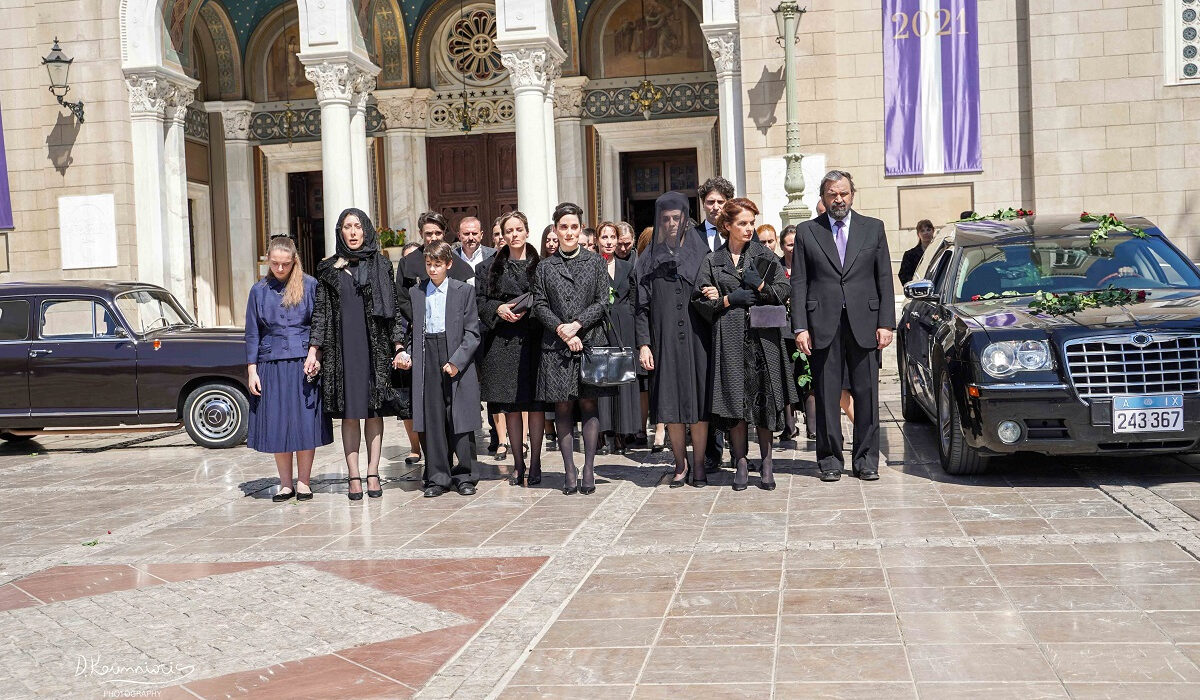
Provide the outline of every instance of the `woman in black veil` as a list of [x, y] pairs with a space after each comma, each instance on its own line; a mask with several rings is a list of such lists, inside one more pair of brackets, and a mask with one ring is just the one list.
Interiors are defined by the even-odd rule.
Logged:
[[[384, 415], [394, 415], [400, 398], [391, 383], [391, 371], [394, 358], [394, 329], [396, 313], [396, 294], [390, 262], [380, 252], [377, 233], [367, 214], [352, 207], [342, 212], [337, 222], [336, 253], [317, 265], [318, 286], [311, 327], [309, 358], [314, 360], [321, 356], [321, 377], [325, 410], [328, 415], [342, 419], [341, 430], [348, 473], [348, 495], [351, 500], [361, 500], [363, 492], [359, 469], [359, 450], [364, 426], [368, 451], [367, 496], [382, 497], [382, 486], [378, 480]], [[371, 478], [377, 479], [372, 489]]]
[[682, 486], [688, 478], [689, 466], [686, 450], [686, 430], [689, 425], [693, 450], [690, 465], [692, 486], [701, 487], [707, 484], [703, 458], [708, 432], [707, 418], [711, 394], [708, 354], [711, 336], [709, 327], [691, 304], [698, 272], [709, 251], [703, 236], [696, 230], [690, 216], [689, 199], [677, 192], [668, 192], [656, 200], [654, 233], [650, 243], [637, 260], [636, 336], [642, 368], [653, 372], [650, 393], [651, 423], [666, 423], [675, 462], [675, 471], [670, 487]]

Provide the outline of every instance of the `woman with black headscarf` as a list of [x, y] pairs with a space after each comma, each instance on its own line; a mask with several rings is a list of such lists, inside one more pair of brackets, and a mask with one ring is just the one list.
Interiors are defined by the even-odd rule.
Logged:
[[690, 465], [692, 486], [701, 487], [707, 484], [703, 456], [707, 442], [708, 426], [707, 422], [711, 392], [708, 357], [710, 340], [709, 327], [691, 304], [697, 274], [709, 251], [703, 236], [693, 226], [688, 198], [677, 192], [668, 192], [656, 200], [654, 233], [649, 244], [637, 260], [636, 275], [638, 282], [636, 313], [636, 335], [642, 368], [653, 372], [650, 393], [652, 422], [666, 424], [675, 460], [675, 472], [670, 487], [684, 486], [690, 469], [686, 451], [686, 427], [690, 426], [693, 453]]
[[[328, 414], [342, 419], [341, 430], [348, 473], [348, 498], [355, 501], [363, 499], [362, 479], [359, 475], [360, 420], [364, 422], [368, 452], [367, 494], [373, 498], [383, 496], [378, 471], [381, 451], [384, 416], [394, 414], [398, 393], [391, 385], [396, 307], [396, 294], [390, 262], [380, 253], [377, 234], [368, 216], [359, 209], [351, 208], [342, 212], [337, 223], [336, 254], [321, 261], [317, 267], [318, 286], [310, 339], [309, 359], [315, 362], [320, 354], [325, 409]], [[375, 489], [370, 488], [372, 478], [376, 478]]]

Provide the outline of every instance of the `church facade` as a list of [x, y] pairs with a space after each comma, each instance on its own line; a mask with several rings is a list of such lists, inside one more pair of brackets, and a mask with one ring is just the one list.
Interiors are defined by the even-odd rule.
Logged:
[[[557, 201], [578, 201], [592, 222], [621, 219], [646, 227], [657, 196], [672, 189], [693, 196], [700, 181], [719, 173], [761, 206], [764, 222], [778, 223], [784, 202], [785, 110], [784, 49], [769, 0], [7, 0], [0, 35], [0, 105], [13, 223], [0, 237], [0, 280], [73, 278], [137, 279], [167, 286], [208, 325], [238, 323], [270, 237], [293, 235], [308, 269], [333, 248], [333, 222], [345, 206], [364, 208], [382, 227], [414, 233], [418, 213], [428, 209], [489, 221], [519, 207], [539, 233]], [[919, 218], [944, 224], [966, 208], [985, 213], [1011, 206], [1058, 213], [1092, 210], [1136, 212], [1154, 218], [1191, 257], [1200, 258], [1200, 217], [1191, 201], [1200, 173], [1191, 156], [1200, 143], [1196, 4], [1193, 0], [1028, 1], [923, 0], [953, 23], [957, 4], [969, 3], [978, 47], [978, 164], [968, 171], [888, 175], [885, 42], [899, 33], [878, 0], [809, 3], [796, 32], [798, 132], [807, 183], [834, 166], [854, 173], [858, 210], [885, 220], [897, 264]], [[84, 101], [84, 121], [54, 100], [42, 62], [56, 36], [72, 61], [68, 99]], [[806, 187], [804, 200], [815, 205], [815, 187]]]

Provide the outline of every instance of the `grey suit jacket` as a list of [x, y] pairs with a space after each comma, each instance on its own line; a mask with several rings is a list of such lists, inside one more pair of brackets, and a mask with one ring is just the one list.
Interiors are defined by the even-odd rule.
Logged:
[[[480, 390], [475, 358], [480, 342], [480, 333], [475, 291], [471, 284], [448, 278], [445, 331], [449, 361], [460, 370], [450, 381], [452, 396], [452, 420], [454, 433], [471, 432], [481, 427], [481, 409]], [[413, 363], [412, 371], [413, 383], [412, 395], [414, 430], [423, 433], [426, 429], [424, 411], [424, 373], [425, 364], [424, 345], [426, 293], [431, 282], [427, 279], [408, 290], [412, 311], [411, 333], [405, 345], [410, 351]]]
[[895, 328], [894, 291], [890, 257], [883, 222], [852, 211], [844, 265], [840, 263], [829, 217], [826, 213], [798, 225], [793, 255], [791, 283], [791, 317], [793, 330], [809, 330], [815, 348], [826, 348], [833, 340], [840, 327], [842, 310], [844, 307], [856, 342], [863, 348], [876, 347], [876, 328]]

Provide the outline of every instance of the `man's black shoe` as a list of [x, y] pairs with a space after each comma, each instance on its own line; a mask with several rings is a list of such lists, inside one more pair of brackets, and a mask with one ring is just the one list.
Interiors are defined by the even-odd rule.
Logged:
[[820, 475], [821, 482], [835, 482], [840, 480], [841, 476], [841, 470], [837, 471], [822, 471]]
[[446, 492], [445, 488], [438, 485], [433, 485], [426, 487], [423, 494], [425, 498], [434, 498], [440, 496]]
[[475, 485], [468, 482], [463, 482], [458, 485], [457, 490], [460, 495], [466, 496], [476, 495], [476, 489]]
[[863, 469], [861, 470], [854, 470], [854, 475], [858, 478], [865, 481], [872, 481], [880, 479], [877, 469]]

